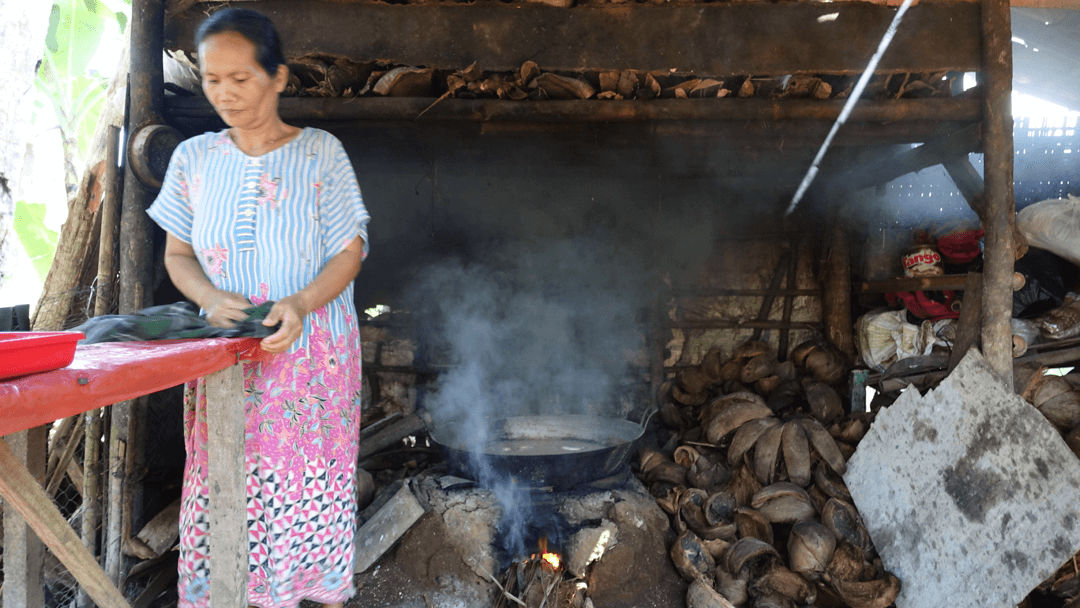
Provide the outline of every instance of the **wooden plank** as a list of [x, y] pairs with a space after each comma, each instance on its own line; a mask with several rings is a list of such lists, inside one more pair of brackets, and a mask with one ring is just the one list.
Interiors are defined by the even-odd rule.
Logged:
[[823, 265], [824, 279], [822, 286], [822, 318], [825, 330], [825, 337], [840, 351], [850, 356], [855, 353], [851, 312], [851, 243], [847, 228], [840, 216], [842, 212], [834, 217], [829, 237], [829, 253]]
[[797, 330], [816, 330], [821, 329], [821, 324], [816, 322], [795, 321], [787, 322], [772, 320], [763, 321], [759, 320], [705, 319], [701, 320], [687, 320], [667, 321], [665, 327], [679, 329], [769, 329], [778, 330], [782, 329]]
[[355, 556], [354, 573], [360, 573], [366, 571], [408, 531], [425, 512], [425, 511], [405, 483], [357, 532], [355, 544]]
[[982, 220], [985, 234], [982, 298], [982, 352], [989, 366], [1011, 390], [1013, 385], [1012, 333], [1011, 328], [1014, 249], [1012, 244], [1015, 207], [1013, 196], [1013, 120], [1011, 112], [1012, 72], [1012, 51], [1009, 0], [982, 0], [984, 82], [984, 159], [985, 215]]
[[74, 456], [76, 450], [83, 440], [84, 430], [84, 420], [82, 416], [74, 416], [69, 418], [77, 421], [65, 441], [63, 449], [51, 473], [48, 478], [46, 488], [46, 494], [52, 497], [58, 488], [61, 481], [67, 472]]
[[[129, 608], [127, 601], [106, 575], [44, 491], [39, 483], [5, 441], [0, 441], [0, 467], [5, 472], [0, 477], [0, 493], [6, 504], [18, 512], [30, 527], [75, 578], [91, 598], [102, 608]], [[43, 601], [9, 604], [15, 606], [44, 606]], [[9, 568], [8, 557], [5, 551], [5, 569]], [[5, 580], [5, 595], [9, 583], [14, 581]], [[40, 594], [41, 587], [39, 583], [36, 588]]]
[[943, 276], [902, 278], [862, 282], [859, 287], [859, 291], [863, 293], [883, 293], [903, 291], [948, 290], [961, 290], [965, 288], [967, 280], [967, 275], [941, 275]]
[[245, 423], [243, 400], [243, 374], [241, 365], [235, 365], [206, 377], [208, 438], [210, 535], [212, 542], [209, 559], [211, 608], [242, 608], [247, 606], [248, 561], [246, 504]]
[[[787, 100], [722, 98], [718, 99], [681, 99], [627, 100], [565, 100], [519, 101], [491, 99], [445, 99], [425, 113], [419, 122], [458, 120], [485, 122], [594, 122], [610, 123], [650, 121], [831, 121], [837, 118], [843, 106], [843, 100]], [[296, 121], [339, 120], [375, 120], [416, 122], [418, 115], [431, 105], [431, 98], [398, 98], [382, 97], [336, 98], [284, 97], [279, 100], [279, 111], [284, 119]], [[861, 101], [853, 110], [848, 123], [872, 122], [945, 121], [960, 121], [969, 124], [982, 118], [981, 100], [973, 97], [946, 98], [874, 100]], [[173, 97], [166, 100], [165, 111], [174, 120], [215, 118], [213, 110], [204, 97]], [[823, 124], [821, 133], [828, 132], [829, 124]]]
[[[3, 589], [2, 604], [8, 606], [44, 606], [42, 581], [43, 547], [40, 539], [31, 532], [30, 528], [11, 502], [5, 502], [3, 512]], [[0, 446], [10, 451], [17, 460], [18, 467], [23, 469], [35, 484], [43, 483], [46, 472], [46, 459], [47, 427], [41, 426], [7, 436], [0, 442]], [[0, 478], [8, 477], [7, 467], [4, 473]]]
[[961, 193], [970, 207], [982, 218], [985, 212], [985, 203], [984, 198], [985, 192], [983, 178], [973, 166], [967, 154], [965, 154], [946, 161], [943, 165], [950, 177]]
[[[566, 10], [526, 3], [344, 3], [325, 0], [262, 0], [257, 7], [277, 24], [289, 57], [318, 52], [348, 56], [360, 61], [380, 60], [399, 64], [458, 69], [476, 62], [484, 70], [514, 70], [530, 59], [546, 70], [627, 69], [685, 72], [715, 77], [730, 75], [779, 75], [804, 72], [860, 74], [896, 11], [890, 7], [865, 3], [749, 2], [653, 6], [646, 4], [590, 4]], [[974, 71], [980, 66], [978, 7], [970, 3], [924, 2], [912, 7], [879, 66], [882, 72]], [[194, 31], [212, 6], [197, 3], [172, 17], [166, 25], [166, 48], [193, 51]]]
[[425, 421], [415, 414], [410, 414], [383, 427], [361, 437], [359, 441], [358, 460], [362, 459], [383, 449], [400, 442], [405, 437], [422, 432], [426, 427]]

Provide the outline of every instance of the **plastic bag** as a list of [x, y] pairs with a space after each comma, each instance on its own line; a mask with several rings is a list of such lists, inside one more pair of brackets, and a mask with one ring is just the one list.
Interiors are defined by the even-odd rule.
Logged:
[[1047, 250], [1080, 266], [1080, 198], [1070, 195], [1065, 199], [1050, 199], [1035, 203], [1024, 208], [1016, 215], [1016, 227], [1027, 240], [1029, 245]]
[[1046, 250], [1031, 247], [1027, 254], [1015, 262], [1014, 270], [1024, 276], [1025, 284], [1013, 293], [1013, 316], [1019, 318], [1032, 318], [1043, 314], [1061, 305], [1068, 291], [1068, 286], [1073, 284], [1077, 277], [1077, 268], [1066, 260]]
[[930, 354], [935, 345], [944, 343], [937, 335], [943, 326], [952, 322], [951, 320], [939, 321], [935, 323], [928, 320], [918, 325], [906, 322], [907, 314], [905, 310], [866, 313], [855, 323], [856, 343], [860, 356], [867, 367], [883, 372], [890, 364], [902, 359]]

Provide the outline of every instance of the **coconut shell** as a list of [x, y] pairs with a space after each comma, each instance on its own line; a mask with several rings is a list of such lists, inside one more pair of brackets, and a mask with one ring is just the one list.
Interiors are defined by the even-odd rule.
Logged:
[[755, 443], [753, 462], [754, 472], [757, 478], [762, 484], [767, 485], [774, 481], [781, 444], [784, 425], [776, 425], [765, 431]]
[[827, 502], [831, 497], [825, 495], [816, 485], [812, 485], [806, 490], [815, 508], [819, 512], [822, 510]]
[[753, 607], [756, 608], [795, 608], [795, 604], [789, 599], [779, 594], [770, 593], [755, 596]]
[[770, 522], [759, 512], [751, 508], [745, 507], [740, 507], [735, 514], [735, 521], [737, 528], [737, 535], [741, 538], [756, 538], [764, 542], [771, 544], [773, 541], [773, 531]]
[[675, 486], [686, 485], [686, 476], [687, 470], [673, 462], [664, 460], [645, 474], [645, 480], [649, 483], [666, 483]]
[[1078, 458], [1080, 458], [1080, 426], [1078, 426], [1065, 435], [1065, 441], [1069, 447]]
[[762, 341], [753, 340], [744, 342], [737, 346], [733, 354], [733, 358], [737, 360], [746, 360], [762, 354], [768, 353], [772, 350], [767, 343]]
[[747, 573], [751, 574], [750, 579], [756, 578], [768, 570], [780, 558], [779, 554], [771, 544], [752, 537], [748, 537], [740, 539], [731, 545], [726, 556], [726, 569], [740, 577]]
[[751, 506], [764, 516], [771, 523], [790, 523], [807, 520], [815, 517], [817, 513], [808, 495], [804, 489], [790, 482], [777, 482], [758, 491], [751, 500]]
[[830, 499], [822, 510], [821, 521], [836, 537], [849, 543], [861, 551], [863, 556], [869, 555], [874, 549], [868, 533], [855, 507], [849, 503], [836, 499]]
[[836, 547], [836, 537], [831, 531], [819, 522], [813, 521], [802, 521], [794, 525], [789, 536], [787, 545], [790, 568], [795, 571], [806, 576], [814, 578], [820, 577], [826, 570], [831, 560]]
[[763, 378], [772, 375], [775, 370], [777, 363], [775, 357], [770, 353], [765, 353], [755, 356], [746, 361], [741, 370], [739, 380], [745, 384], [751, 384]]
[[1033, 392], [1032, 399], [1033, 406], [1039, 407], [1044, 403], [1060, 395], [1072, 392], [1074, 390], [1069, 381], [1060, 376], [1049, 375], [1045, 375], [1036, 380], [1037, 386]]
[[842, 478], [838, 475], [831, 471], [829, 467], [823, 463], [818, 463], [814, 469], [814, 479], [815, 487], [828, 497], [850, 502], [851, 498], [850, 494]]
[[869, 581], [839, 580], [833, 581], [833, 588], [844, 602], [852, 608], [887, 608], [892, 605], [899, 593], [901, 585], [899, 579], [893, 575], [886, 573], [885, 578]]
[[731, 542], [724, 539], [719, 538], [710, 540], [702, 539], [702, 544], [718, 563], [723, 557], [730, 546]]
[[811, 415], [824, 425], [828, 425], [841, 418], [844, 412], [840, 396], [831, 386], [822, 382], [809, 381], [805, 383], [804, 390]]
[[774, 374], [758, 380], [754, 385], [757, 392], [762, 395], [767, 396], [780, 385], [781, 381], [780, 377]]
[[736, 501], [738, 505], [743, 506], [748, 505], [756, 492], [761, 489], [762, 485], [757, 479], [748, 463], [733, 469], [732, 477], [724, 488], [729, 491], [736, 497]]
[[861, 551], [846, 541], [839, 540], [834, 551], [826, 571], [830, 583], [835, 586], [837, 581], [850, 580], [858, 580], [862, 575], [864, 568], [864, 559]]
[[817, 349], [806, 356], [805, 367], [818, 380], [830, 384], [836, 384], [843, 380], [847, 372], [847, 368], [839, 354], [830, 349]]
[[754, 582], [753, 587], [762, 595], [775, 594], [786, 598], [800, 605], [813, 605], [816, 598], [816, 588], [801, 575], [786, 568], [778, 565], [769, 570], [765, 575]]
[[645, 449], [641, 452], [639, 464], [640, 469], [643, 474], [647, 474], [654, 468], [667, 459], [660, 452], [650, 449]]
[[688, 581], [693, 581], [699, 578], [712, 576], [715, 565], [715, 561], [706, 549], [699, 537], [688, 531], [682, 533], [671, 547], [670, 554], [677, 571]]
[[800, 424], [794, 420], [784, 425], [781, 443], [781, 448], [784, 459], [784, 463], [788, 478], [791, 482], [802, 487], [808, 486], [812, 480], [811, 467], [811, 458], [809, 442], [805, 432]]
[[713, 347], [704, 356], [700, 365], [701, 369], [710, 380], [712, 382], [717, 382], [721, 380], [721, 371], [725, 362], [723, 358], [722, 352], [719, 347]]
[[657, 504], [661, 507], [662, 510], [670, 516], [676, 515], [679, 509], [680, 499], [682, 488], [674, 488], [663, 496], [656, 499]]
[[742, 606], [748, 599], [748, 584], [746, 579], [737, 577], [728, 571], [723, 567], [718, 567], [715, 574], [714, 585], [715, 589], [735, 606]]
[[732, 359], [722, 365], [719, 372], [719, 380], [722, 382], [728, 382], [737, 381], [741, 375], [742, 363], [738, 360]]
[[703, 404], [708, 400], [708, 396], [706, 392], [696, 393], [689, 393], [678, 384], [671, 385], [671, 398], [678, 403], [683, 405], [695, 407]]
[[1062, 429], [1070, 429], [1080, 425], [1080, 393], [1071, 391], [1053, 397], [1037, 406], [1038, 410], [1054, 425]]
[[815, 420], [802, 417], [799, 421], [808, 438], [813, 449], [833, 471], [842, 474], [846, 471], [846, 461], [835, 441], [825, 428]]
[[791, 359], [778, 363], [774, 372], [781, 380], [798, 380], [798, 372], [794, 363]]
[[682, 445], [675, 449], [673, 455], [673, 459], [675, 463], [688, 469], [694, 465], [701, 456], [695, 447], [686, 445]]
[[686, 604], [687, 608], [735, 608], [730, 602], [708, 584], [701, 579], [696, 579], [691, 582], [688, 588], [686, 596]]
[[780, 414], [794, 407], [800, 403], [803, 394], [803, 390], [801, 384], [794, 380], [781, 381], [768, 395], [767, 403], [768, 407], [776, 413]]
[[704, 393], [713, 381], [699, 366], [685, 368], [677, 374], [677, 384], [688, 393], [696, 395]]
[[833, 436], [838, 440], [853, 444], [858, 444], [867, 431], [868, 427], [867, 422], [861, 418], [852, 418], [840, 423], [840, 429], [838, 434]]
[[661, 422], [666, 428], [678, 430], [685, 428], [689, 425], [683, 414], [683, 410], [677, 405], [669, 401], [665, 401], [660, 405], [659, 416]]
[[805, 367], [806, 363], [806, 359], [809, 355], [811, 353], [818, 349], [818, 344], [814, 341], [806, 341], [796, 346], [792, 351], [789, 359], [798, 367]]
[[736, 499], [733, 493], [727, 490], [722, 490], [709, 495], [703, 508], [706, 521], [711, 525], [717, 525], [725, 523], [733, 523], [736, 510], [738, 506]]
[[689, 469], [686, 477], [687, 481], [691, 486], [702, 489], [708, 492], [713, 492], [717, 490], [731, 478], [731, 472], [721, 463], [717, 462], [713, 462], [706, 458], [702, 457]]
[[700, 535], [702, 530], [708, 529], [712, 526], [706, 521], [704, 511], [704, 506], [708, 496], [704, 491], [696, 488], [689, 488], [680, 496], [679, 515], [691, 530]]
[[728, 447], [728, 461], [731, 466], [735, 466], [742, 461], [745, 455], [753, 446], [756, 441], [769, 429], [780, 424], [778, 419], [771, 417], [759, 418], [746, 422], [737, 429]]
[[771, 415], [772, 411], [763, 403], [759, 397], [755, 400], [746, 400], [728, 395], [713, 402], [710, 406], [715, 412], [713, 416], [704, 423], [707, 440], [711, 443], [718, 444], [722, 439], [745, 423], [753, 419], [766, 417]]

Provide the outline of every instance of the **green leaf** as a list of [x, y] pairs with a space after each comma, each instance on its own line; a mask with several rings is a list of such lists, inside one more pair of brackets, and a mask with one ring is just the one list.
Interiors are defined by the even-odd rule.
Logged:
[[115, 12], [115, 17], [119, 26], [120, 32], [123, 33], [126, 31], [126, 27], [128, 19], [128, 17], [125, 13], [121, 12]]
[[45, 280], [52, 263], [58, 240], [58, 234], [45, 226], [46, 204], [33, 204], [21, 200], [16, 202], [14, 222], [15, 231], [19, 240], [23, 245], [41, 280]]
[[106, 11], [100, 8], [99, 4], [90, 0], [59, 0], [53, 3], [53, 12], [50, 17], [50, 29], [46, 40], [52, 40], [55, 46], [46, 45], [47, 50], [51, 53], [56, 77], [61, 81], [84, 73], [99, 44], [105, 27]]

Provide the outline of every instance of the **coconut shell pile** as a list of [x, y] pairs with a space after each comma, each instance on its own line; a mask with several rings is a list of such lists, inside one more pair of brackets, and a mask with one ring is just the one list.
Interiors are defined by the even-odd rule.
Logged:
[[[832, 75], [740, 76], [718, 77], [680, 73], [634, 70], [596, 70], [569, 72], [543, 70], [535, 61], [525, 61], [517, 71], [487, 71], [474, 64], [457, 70], [399, 65], [373, 61], [359, 62], [348, 58], [321, 54], [308, 54], [289, 61], [290, 77], [284, 95], [302, 97], [361, 97], [370, 96], [521, 100], [570, 99], [592, 99], [605, 100], [671, 98], [721, 98], [818, 99], [845, 98], [850, 92], [855, 82], [853, 77]], [[869, 98], [951, 97], [951, 82], [945, 73], [909, 74], [878, 74], [871, 81], [864, 96]], [[196, 72], [193, 82], [198, 82], [195, 62], [187, 61], [187, 67]]]
[[680, 370], [668, 384], [659, 417], [673, 436], [664, 449], [643, 451], [639, 473], [670, 519], [677, 537], [669, 552], [678, 572], [690, 582], [686, 604], [691, 608], [742, 606], [753, 608], [791, 608], [808, 605], [885, 608], [892, 604], [900, 589], [899, 579], [884, 570], [842, 478], [847, 460], [868, 428], [870, 418], [864, 414], [847, 416], [836, 388], [845, 379], [848, 368], [842, 355], [824, 343], [808, 342], [795, 348], [789, 360], [781, 363], [767, 343], [753, 341], [742, 343], [728, 360], [716, 348], [708, 352], [699, 365]]

